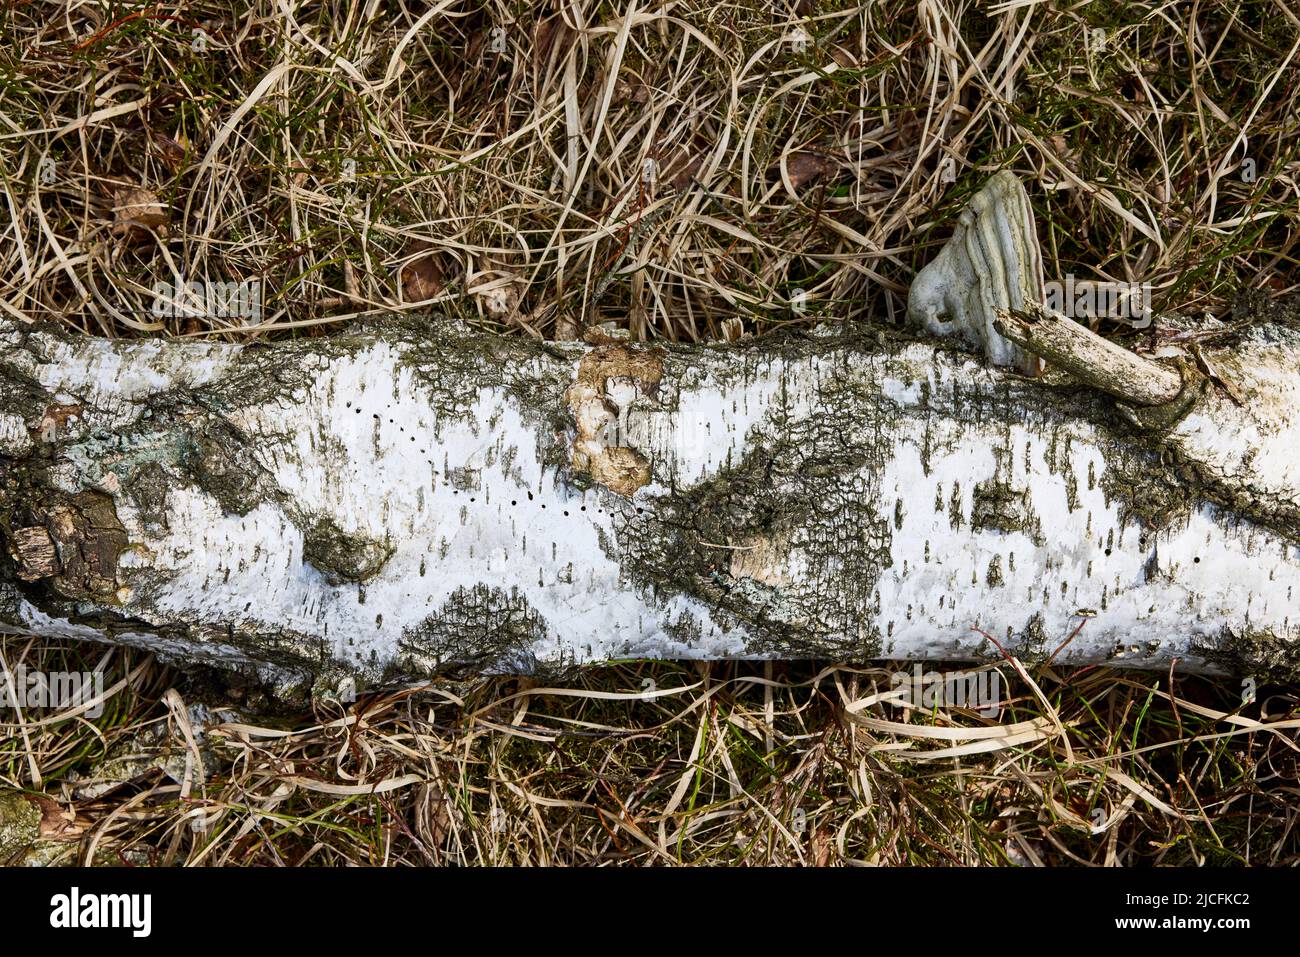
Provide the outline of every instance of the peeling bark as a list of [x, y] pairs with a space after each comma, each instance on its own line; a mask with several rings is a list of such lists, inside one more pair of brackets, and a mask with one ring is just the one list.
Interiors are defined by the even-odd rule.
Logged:
[[977, 627], [1026, 660], [1045, 657], [1085, 622], [1058, 660], [1295, 674], [1300, 619], [1300, 335], [1266, 326], [1211, 360], [1235, 397], [1204, 377], [1188, 379], [1179, 409], [1154, 417], [1061, 376], [1030, 380], [947, 346], [899, 333], [817, 335], [713, 347], [588, 346], [490, 338], [438, 324], [393, 323], [269, 348], [84, 339], [53, 328], [0, 321], [0, 629], [136, 644], [188, 663], [254, 668], [287, 684], [425, 674], [450, 664], [523, 671], [629, 656], [704, 658], [791, 656], [983, 659], [998, 653]]

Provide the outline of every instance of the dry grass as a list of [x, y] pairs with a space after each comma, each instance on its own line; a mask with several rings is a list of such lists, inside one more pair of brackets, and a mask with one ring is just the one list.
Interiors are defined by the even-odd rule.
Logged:
[[[1151, 282], [1156, 311], [1225, 311], [1243, 289], [1294, 293], [1300, 218], [1300, 18], [1287, 0], [1217, 3], [714, 3], [501, 2], [126, 5], [15, 1], [0, 13], [0, 305], [12, 316], [60, 321], [99, 335], [315, 335], [360, 314], [437, 310], [492, 329], [559, 338], [611, 321], [637, 337], [697, 341], [820, 321], [901, 322], [906, 285], [948, 231], [955, 211], [993, 169], [1014, 168], [1030, 182], [1049, 275]], [[499, 677], [393, 692], [312, 713], [204, 729], [186, 702], [206, 693], [151, 660], [113, 650], [104, 662], [118, 680], [99, 719], [0, 711], [0, 782], [44, 798], [41, 857], [93, 861], [224, 863], [1297, 863], [1296, 690], [1261, 689], [1259, 702], [1241, 709], [1237, 682], [1104, 671], [1004, 671], [1011, 702], [999, 717], [906, 711], [875, 697], [891, 687], [887, 669], [630, 663], [580, 671], [559, 691]], [[160, 320], [151, 310], [156, 282], [261, 280], [266, 308], [256, 327], [202, 313]], [[4, 662], [56, 670], [94, 667], [104, 649], [5, 639]], [[116, 764], [120, 785], [94, 796], [78, 779], [133, 751], [143, 760]]]
[[[159, 320], [151, 312], [156, 281], [261, 279], [266, 293], [263, 329], [320, 328], [364, 312], [433, 307], [496, 327], [569, 338], [591, 321], [617, 321], [638, 337], [719, 338], [726, 318], [760, 334], [795, 319], [899, 320], [906, 285], [965, 198], [993, 170], [1010, 166], [1028, 176], [1045, 238], [1048, 274], [1152, 282], [1157, 310], [1221, 309], [1240, 286], [1292, 289], [1300, 221], [1299, 17], [1284, 0], [1200, 5], [1081, 3], [721, 3], [711, 0], [621, 6], [605, 3], [308, 4], [295, 11], [265, 1], [244, 6], [11, 3], [2, 15], [0, 169], [0, 296], [10, 313], [61, 320], [103, 335], [227, 332], [232, 323], [205, 315]], [[144, 223], [121, 225], [132, 188], [162, 204]]]
[[[68, 649], [34, 643], [8, 645], [8, 664], [106, 668], [111, 676], [105, 716], [94, 722], [20, 713], [0, 727], [0, 780], [40, 794], [46, 805], [38, 859], [146, 864], [988, 864], [1300, 864], [1299, 700], [1293, 691], [1261, 688], [1257, 702], [1242, 706], [1230, 683], [1096, 669], [1018, 673], [1011, 663], [1002, 664], [1004, 698], [1000, 714], [904, 709], [887, 669], [795, 665], [634, 663], [580, 670], [558, 689], [515, 678], [484, 678], [387, 691], [346, 706], [322, 700], [313, 713], [268, 721], [195, 710], [169, 684], [176, 677], [147, 659], [117, 650], [70, 662]], [[117, 767], [112, 788], [96, 794], [80, 775]]]

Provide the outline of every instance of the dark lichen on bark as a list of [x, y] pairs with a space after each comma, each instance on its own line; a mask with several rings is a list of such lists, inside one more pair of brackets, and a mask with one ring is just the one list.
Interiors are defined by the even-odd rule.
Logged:
[[1271, 633], [1245, 629], [1238, 631], [1226, 628], [1211, 640], [1195, 642], [1192, 651], [1228, 673], [1253, 678], [1260, 683], [1267, 681], [1286, 683], [1294, 682], [1300, 673], [1300, 647]]
[[1021, 532], [1037, 545], [1043, 544], [1041, 521], [1034, 510], [1028, 488], [1024, 487], [1017, 488], [1009, 482], [994, 478], [978, 483], [972, 495], [971, 525], [974, 530], [991, 530], [1004, 533]]
[[50, 483], [47, 458], [17, 461], [0, 459], [0, 534], [17, 580], [36, 583], [63, 598], [113, 605], [118, 604], [118, 561], [130, 543], [111, 496], [87, 488], [72, 493]]
[[[680, 590], [703, 601], [725, 625], [743, 628], [749, 636], [748, 648], [757, 655], [870, 657], [879, 653], [884, 639], [873, 622], [879, 599], [874, 587], [882, 568], [889, 567], [893, 516], [879, 513], [878, 466], [886, 460], [896, 407], [873, 386], [870, 372], [848, 362], [821, 370], [815, 415], [795, 415], [783, 390], [761, 427], [751, 432], [748, 453], [700, 483], [652, 497], [643, 509], [625, 509], [617, 526], [616, 551], [639, 581], [662, 591]], [[712, 361], [698, 354], [685, 357], [670, 350], [664, 362], [661, 403], [671, 413], [683, 383], [706, 377], [713, 388], [741, 385], [755, 372], [752, 363]], [[836, 355], [840, 339], [789, 342], [772, 350], [788, 364], [788, 375], [809, 374], [806, 362], [813, 355]], [[795, 553], [805, 571], [799, 581], [789, 580], [784, 570]]]
[[501, 672], [534, 673], [538, 666], [532, 649], [547, 636], [546, 623], [519, 590], [478, 584], [457, 588], [437, 611], [415, 626], [406, 629], [399, 643], [399, 661], [401, 666], [416, 674], [431, 674], [448, 666], [467, 667]]

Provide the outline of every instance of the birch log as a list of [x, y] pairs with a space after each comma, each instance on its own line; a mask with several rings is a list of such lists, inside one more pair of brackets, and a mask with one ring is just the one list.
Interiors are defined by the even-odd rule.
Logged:
[[151, 648], [180, 661], [252, 668], [286, 682], [391, 679], [454, 664], [523, 671], [624, 657], [994, 658], [998, 653], [981, 629], [1024, 660], [1047, 656], [1083, 623], [1058, 660], [1295, 674], [1300, 627], [1300, 335], [1260, 326], [1232, 350], [1206, 357], [1233, 395], [1189, 369], [1176, 402], [1140, 409], [1061, 378], [1028, 379], [947, 344], [896, 332], [816, 335], [712, 347], [557, 344], [486, 337], [429, 317], [269, 347], [87, 339], [47, 326], [0, 322], [0, 628], [13, 632], [113, 641]]

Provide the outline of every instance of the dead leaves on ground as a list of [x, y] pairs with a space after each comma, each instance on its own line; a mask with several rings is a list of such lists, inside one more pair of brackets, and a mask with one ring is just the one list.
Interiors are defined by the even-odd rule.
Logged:
[[796, 191], [807, 185], [810, 185], [824, 178], [832, 170], [832, 165], [828, 157], [819, 152], [808, 150], [801, 150], [783, 156], [777, 173], [788, 180], [790, 186]]
[[513, 271], [494, 264], [469, 278], [466, 288], [475, 298], [476, 303], [485, 317], [506, 324], [516, 322], [520, 315], [520, 305], [525, 287], [525, 281]]
[[403, 301], [410, 303], [421, 302], [435, 298], [442, 293], [446, 284], [446, 269], [439, 253], [431, 244], [421, 240], [412, 240], [402, 254], [403, 265], [399, 268], [399, 282]]
[[148, 238], [152, 233], [164, 238], [168, 233], [170, 218], [166, 207], [155, 193], [141, 186], [121, 186], [113, 192], [113, 209], [114, 219], [111, 231], [114, 236], [129, 241], [136, 241]]

